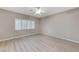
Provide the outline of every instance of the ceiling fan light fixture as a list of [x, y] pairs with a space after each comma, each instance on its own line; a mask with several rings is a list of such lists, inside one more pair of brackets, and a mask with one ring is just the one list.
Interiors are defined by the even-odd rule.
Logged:
[[43, 10], [39, 7], [37, 7], [35, 11], [35, 15], [41, 15], [42, 11]]
[[45, 11], [42, 7], [35, 7], [33, 11], [34, 11], [34, 15], [39, 16], [41, 16], [46, 13], [46, 9]]

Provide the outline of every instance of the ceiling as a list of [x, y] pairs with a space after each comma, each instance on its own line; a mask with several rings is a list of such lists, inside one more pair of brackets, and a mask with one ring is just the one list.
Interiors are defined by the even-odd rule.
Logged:
[[51, 15], [62, 12], [72, 9], [77, 8], [75, 7], [41, 7], [43, 11], [46, 11], [40, 15], [34, 15], [35, 10], [34, 12], [35, 7], [0, 7], [0, 9], [8, 10], [9, 11], [16, 12], [22, 14], [28, 15], [36, 17], [43, 17]]

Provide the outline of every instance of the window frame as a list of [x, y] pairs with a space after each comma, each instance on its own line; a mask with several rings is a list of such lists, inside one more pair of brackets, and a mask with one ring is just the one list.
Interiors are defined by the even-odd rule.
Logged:
[[[35, 25], [36, 22], [34, 20], [19, 19], [19, 18], [17, 18], [15, 19], [15, 29], [16, 31], [21, 31], [21, 30], [34, 30], [37, 27]], [[20, 24], [18, 24], [18, 26], [17, 26], [18, 21], [20, 21]], [[26, 23], [25, 23], [26, 25], [24, 25], [24, 20]], [[19, 30], [18, 27], [21, 27]], [[30, 24], [30, 25], [29, 24]], [[20, 26], [19, 26], [20, 25]], [[24, 26], [23, 25], [24, 25]], [[25, 27], [26, 26], [26, 27]]]

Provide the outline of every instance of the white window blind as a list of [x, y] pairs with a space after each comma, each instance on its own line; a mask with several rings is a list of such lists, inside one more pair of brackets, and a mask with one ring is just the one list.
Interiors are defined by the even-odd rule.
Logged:
[[31, 29], [35, 29], [35, 21], [31, 20], [18, 19], [15, 19], [15, 30], [20, 30]]
[[15, 21], [15, 29], [17, 30], [21, 30], [21, 20], [17, 19]]

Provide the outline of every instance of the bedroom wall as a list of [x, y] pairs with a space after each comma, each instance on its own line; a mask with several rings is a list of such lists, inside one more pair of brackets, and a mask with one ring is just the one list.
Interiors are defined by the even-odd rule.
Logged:
[[48, 17], [46, 17], [42, 19], [41, 20], [41, 26], [42, 28], [41, 29], [42, 33], [47, 35], [59, 38], [68, 40], [73, 41], [79, 43], [79, 8], [76, 9], [64, 12], [58, 14], [52, 15]]
[[[0, 8], [0, 40], [3, 40], [8, 38], [15, 37], [19, 36], [24, 35], [36, 34], [40, 32], [39, 29], [39, 20], [33, 17], [31, 17], [24, 15], [13, 12], [8, 11], [4, 10], [1, 10]], [[34, 20], [36, 23], [35, 27], [36, 25], [36, 29], [34, 30], [28, 30], [16, 31], [15, 28], [15, 19], [18, 18], [30, 20]]]

